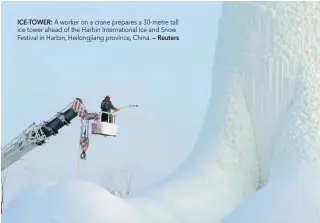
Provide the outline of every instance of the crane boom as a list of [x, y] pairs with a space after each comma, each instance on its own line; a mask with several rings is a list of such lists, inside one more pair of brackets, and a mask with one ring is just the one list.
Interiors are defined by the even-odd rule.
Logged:
[[[52, 136], [57, 135], [59, 130], [70, 123], [78, 115], [81, 119], [81, 131], [80, 146], [82, 151], [81, 158], [85, 159], [86, 155], [85, 154], [89, 144], [89, 140], [88, 136], [89, 132], [89, 121], [93, 121], [92, 134], [107, 136], [116, 136], [118, 127], [115, 123], [115, 114], [107, 113], [113, 117], [109, 121], [101, 122], [100, 117], [101, 113], [88, 113], [81, 99], [77, 98], [48, 121], [36, 125], [35, 122], [31, 125], [15, 138], [1, 149], [1, 171], [3, 171], [35, 148], [42, 145]], [[138, 107], [138, 105], [128, 105], [130, 106], [121, 107], [121, 109], [132, 107]], [[82, 121], [85, 120], [85, 123]]]
[[[37, 125], [34, 123], [27, 128], [19, 135], [1, 149], [1, 172], [7, 168], [14, 163], [20, 159], [35, 148], [44, 144], [49, 137], [57, 135], [59, 130], [63, 127], [70, 124], [71, 120], [75, 118], [78, 114], [74, 107], [72, 102], [65, 108], [59, 112], [52, 118], [48, 121]], [[76, 102], [82, 106], [82, 99], [76, 98]]]

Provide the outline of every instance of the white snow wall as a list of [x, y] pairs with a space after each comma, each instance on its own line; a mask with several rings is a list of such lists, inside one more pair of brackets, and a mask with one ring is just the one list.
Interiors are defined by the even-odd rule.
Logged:
[[255, 2], [231, 3], [224, 3], [222, 15], [219, 26], [219, 33], [216, 50], [212, 83], [212, 93], [203, 128], [190, 159], [182, 166], [177, 174], [173, 176], [160, 188], [153, 191], [150, 195], [162, 202], [183, 222], [211, 222], [217, 221], [230, 212], [244, 197], [272, 180], [280, 182], [289, 176], [299, 176], [311, 171], [319, 171], [320, 167], [320, 22], [320, 4], [316, 2]]

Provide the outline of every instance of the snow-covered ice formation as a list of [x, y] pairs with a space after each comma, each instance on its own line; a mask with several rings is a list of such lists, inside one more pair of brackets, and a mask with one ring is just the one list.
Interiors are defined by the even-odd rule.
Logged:
[[[4, 214], [4, 223], [69, 222], [96, 222], [183, 223], [243, 222], [249, 223], [256, 222], [320, 222], [320, 185], [319, 181], [320, 171], [320, 4], [316, 2], [234, 2], [224, 4], [219, 30], [212, 81], [212, 94], [202, 130], [190, 157], [177, 172], [159, 185], [142, 195], [126, 200], [122, 200], [112, 196], [102, 189], [84, 182], [74, 182], [49, 187], [43, 195], [35, 196], [33, 204], [21, 206], [19, 197]], [[27, 217], [15, 220], [22, 215]]]
[[282, 180], [269, 182], [266, 186], [249, 197], [245, 200], [229, 215], [224, 218], [223, 223], [237, 223], [241, 222], [248, 223], [282, 223], [286, 222], [295, 223], [302, 223], [306, 222], [311, 223], [316, 223], [320, 221], [320, 175], [310, 174], [306, 174], [306, 176], [297, 177], [293, 178], [289, 177]]

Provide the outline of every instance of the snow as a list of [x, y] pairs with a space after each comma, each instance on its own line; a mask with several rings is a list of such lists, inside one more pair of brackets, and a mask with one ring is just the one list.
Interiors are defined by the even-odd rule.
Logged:
[[253, 223], [288, 222], [293, 223], [304, 223], [302, 222], [314, 223], [319, 222], [320, 216], [320, 175], [309, 175], [308, 177], [304, 176], [300, 178], [289, 178], [284, 179], [280, 182], [272, 182], [262, 189], [256, 192], [237, 207], [232, 214], [226, 217], [223, 221], [223, 223], [236, 223], [238, 222]]
[[[135, 214], [132, 206], [128, 206], [124, 201], [113, 195], [103, 188], [88, 182], [76, 181], [67, 181], [47, 187], [40, 195], [38, 190], [31, 190], [26, 193], [27, 197], [20, 197], [12, 203], [13, 208], [8, 209], [3, 216], [3, 221], [6, 222], [59, 222], [59, 223], [76, 222], [82, 223], [91, 222], [99, 223], [108, 222], [108, 219], [116, 213], [124, 211], [125, 215], [118, 214], [117, 218], [118, 222], [125, 222], [129, 218], [133, 220], [133, 222], [138, 222], [139, 220]], [[27, 200], [28, 204], [25, 205]], [[20, 213], [18, 215], [14, 213]]]
[[241, 3], [233, 2], [224, 4], [223, 11], [219, 26], [219, 36], [216, 46], [215, 63], [212, 81], [212, 94], [202, 130], [190, 156], [173, 175], [143, 194], [126, 199], [119, 199], [100, 187], [81, 181], [61, 182], [42, 191], [28, 191], [10, 204], [3, 216], [4, 223], [69, 222], [134, 222], [203, 223], [222, 222], [226, 223], [241, 222], [249, 223], [254, 222], [320, 222], [320, 77], [318, 73], [320, 69], [320, 4], [312, 2], [253, 2]]

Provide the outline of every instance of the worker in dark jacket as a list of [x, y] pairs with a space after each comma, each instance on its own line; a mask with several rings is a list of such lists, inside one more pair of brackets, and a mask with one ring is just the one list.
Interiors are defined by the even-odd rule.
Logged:
[[102, 113], [101, 121], [103, 122], [107, 122], [106, 121], [110, 123], [114, 122], [112, 121], [112, 117], [111, 110], [117, 111], [121, 110], [119, 108], [115, 108], [112, 103], [110, 99], [110, 96], [106, 96], [104, 100], [101, 103], [101, 110], [104, 112], [106, 112], [110, 114]]

